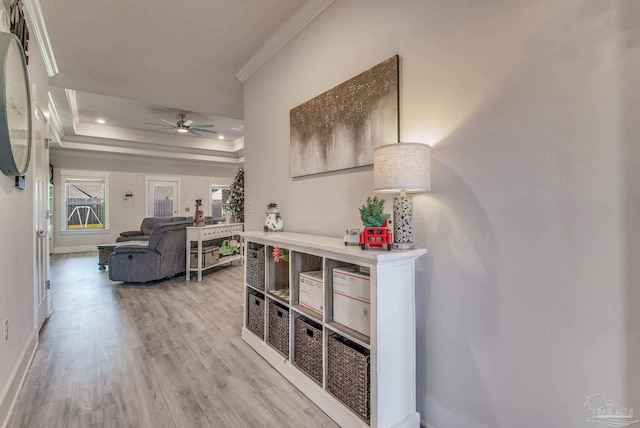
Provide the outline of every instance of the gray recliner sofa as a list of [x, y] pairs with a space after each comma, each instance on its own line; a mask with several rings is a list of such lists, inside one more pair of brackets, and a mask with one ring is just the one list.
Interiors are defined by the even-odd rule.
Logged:
[[142, 220], [140, 230], [129, 231], [121, 232], [119, 236], [116, 238], [116, 242], [139, 241], [148, 241], [152, 232], [155, 227], [160, 224], [180, 222], [186, 221], [187, 217], [147, 217]]
[[113, 281], [120, 281], [134, 283], [141, 283], [168, 278], [186, 272], [186, 253], [185, 249], [186, 241], [186, 226], [190, 226], [192, 222], [184, 221], [183, 222], [165, 223], [155, 226], [150, 236], [148, 243], [134, 243], [117, 246], [109, 258], [109, 278]]

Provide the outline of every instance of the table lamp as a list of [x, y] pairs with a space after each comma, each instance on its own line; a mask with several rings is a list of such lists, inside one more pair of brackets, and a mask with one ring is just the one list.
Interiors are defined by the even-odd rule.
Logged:
[[397, 193], [401, 194], [393, 199], [393, 220], [394, 240], [393, 249], [414, 249], [413, 234], [413, 202], [410, 193], [416, 193], [427, 192], [431, 190], [430, 173], [430, 154], [431, 148], [428, 144], [399, 142], [378, 147], [374, 151], [374, 191], [380, 193]]

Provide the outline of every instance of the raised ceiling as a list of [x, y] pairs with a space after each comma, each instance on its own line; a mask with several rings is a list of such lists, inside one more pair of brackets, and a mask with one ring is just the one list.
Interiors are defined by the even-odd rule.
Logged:
[[[142, 2], [115, 0], [103, 2], [89, 2], [82, 0], [62, 0], [51, 2], [27, 0], [32, 11], [40, 9], [44, 24], [39, 30], [47, 36], [59, 71], [50, 77], [52, 113], [59, 121], [55, 148], [67, 150], [84, 150], [140, 156], [174, 157], [176, 152], [205, 161], [241, 163], [243, 144], [243, 83], [236, 76], [282, 28], [291, 27], [292, 20], [298, 20], [298, 31], [332, 2], [323, 0], [197, 0], [185, 3], [164, 1]], [[176, 122], [181, 112], [197, 124], [213, 124], [218, 134], [184, 135], [163, 127], [160, 119]], [[105, 124], [95, 123], [98, 118], [105, 119]]]

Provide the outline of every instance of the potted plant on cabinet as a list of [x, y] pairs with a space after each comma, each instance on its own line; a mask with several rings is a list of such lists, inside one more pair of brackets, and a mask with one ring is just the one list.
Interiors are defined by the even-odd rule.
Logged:
[[360, 245], [361, 249], [374, 248], [385, 248], [391, 251], [391, 245], [393, 241], [391, 231], [386, 227], [390, 222], [390, 214], [384, 214], [384, 199], [378, 199], [377, 196], [373, 198], [368, 197], [365, 205], [359, 209], [364, 228], [360, 235]]

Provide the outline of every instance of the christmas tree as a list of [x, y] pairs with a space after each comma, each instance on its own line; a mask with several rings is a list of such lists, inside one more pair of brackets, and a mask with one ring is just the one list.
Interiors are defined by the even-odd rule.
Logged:
[[244, 223], [244, 172], [241, 167], [230, 187], [230, 193], [225, 204], [225, 210], [232, 212], [236, 222]]

